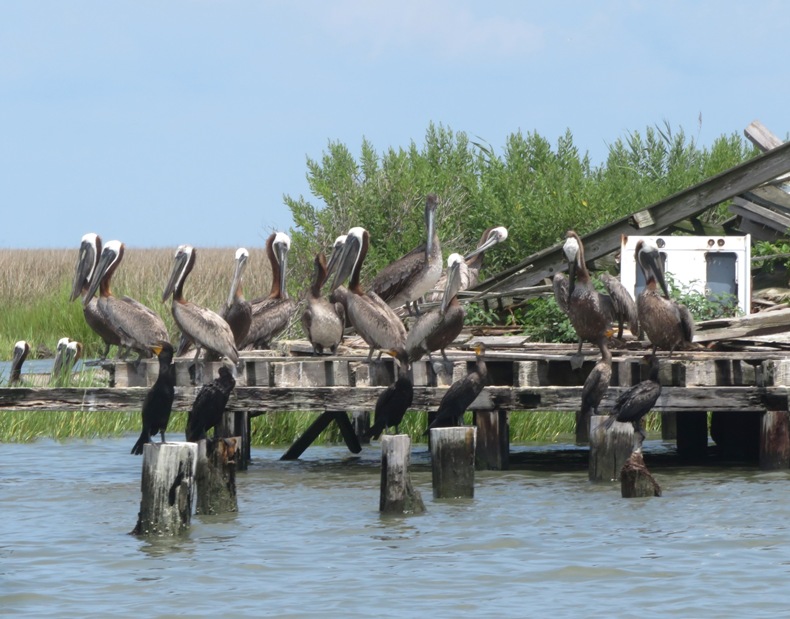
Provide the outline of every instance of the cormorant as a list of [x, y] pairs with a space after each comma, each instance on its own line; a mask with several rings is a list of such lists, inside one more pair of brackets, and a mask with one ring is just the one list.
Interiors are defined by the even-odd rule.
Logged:
[[206, 437], [208, 431], [220, 423], [231, 393], [235, 385], [235, 380], [231, 370], [224, 365], [220, 365], [218, 372], [218, 377], [211, 383], [204, 385], [197, 395], [189, 412], [186, 429], [186, 441], [196, 442]]
[[604, 429], [609, 429], [615, 421], [632, 423], [635, 432], [640, 435], [639, 450], [646, 436], [641, 425], [641, 420], [654, 406], [661, 392], [661, 385], [659, 381], [659, 361], [655, 354], [644, 356], [642, 363], [650, 363], [650, 369], [648, 378], [633, 386], [619, 396], [608, 418], [604, 424]]
[[586, 421], [591, 414], [598, 414], [598, 407], [610, 384], [612, 373], [612, 356], [607, 346], [602, 352], [602, 357], [593, 368], [587, 377], [583, 386], [582, 394], [581, 413], [582, 419]]
[[374, 424], [365, 435], [367, 439], [376, 439], [388, 428], [394, 427], [397, 434], [398, 427], [413, 400], [413, 383], [409, 373], [410, 366], [406, 351], [402, 348], [386, 350], [386, 352], [394, 357], [397, 377], [395, 381], [380, 394], [376, 402]]
[[143, 403], [141, 415], [142, 419], [142, 430], [140, 436], [130, 452], [138, 456], [143, 453], [143, 447], [158, 433], [162, 434], [160, 444], [165, 442], [165, 434], [171, 413], [175, 392], [175, 368], [172, 364], [174, 351], [172, 345], [166, 341], [162, 341], [151, 347], [151, 351], [158, 357], [159, 365], [159, 372], [155, 383], [147, 393]]
[[442, 398], [436, 416], [424, 433], [426, 436], [432, 428], [449, 427], [461, 425], [464, 414], [468, 408], [481, 392], [486, 384], [487, 376], [487, 367], [484, 359], [485, 349], [483, 343], [477, 343], [474, 348], [476, 356], [476, 366], [463, 378], [458, 380], [452, 384]]

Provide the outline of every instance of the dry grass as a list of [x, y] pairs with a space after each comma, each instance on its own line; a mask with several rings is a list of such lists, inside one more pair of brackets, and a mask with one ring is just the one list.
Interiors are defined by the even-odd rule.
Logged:
[[[0, 358], [9, 358], [14, 341], [27, 338], [33, 345], [53, 349], [59, 337], [68, 336], [99, 347], [99, 338], [84, 327], [78, 300], [69, 305], [68, 301], [77, 255], [76, 249], [0, 250], [0, 304], [6, 317], [0, 324]], [[177, 341], [178, 332], [171, 315], [169, 303], [162, 303], [161, 296], [172, 266], [172, 259], [175, 249], [139, 249], [127, 247], [123, 261], [113, 278], [112, 289], [115, 295], [132, 297], [159, 313], [167, 325], [172, 341]], [[191, 301], [217, 311], [227, 298], [234, 265], [235, 248], [197, 248], [196, 264], [184, 288], [185, 297]], [[244, 277], [244, 294], [249, 299], [268, 294], [271, 284], [271, 270], [263, 248], [249, 248], [250, 258]]]

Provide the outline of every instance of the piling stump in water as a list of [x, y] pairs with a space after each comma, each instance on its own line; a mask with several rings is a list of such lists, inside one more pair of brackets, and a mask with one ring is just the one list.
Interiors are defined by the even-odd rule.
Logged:
[[473, 498], [474, 491], [476, 437], [476, 428], [469, 426], [437, 428], [430, 429], [430, 447], [432, 459], [432, 481], [434, 498]]
[[410, 436], [403, 434], [398, 435], [385, 435], [381, 437], [381, 446], [382, 452], [381, 467], [380, 512], [389, 514], [420, 513], [425, 512], [425, 507], [419, 492], [413, 488], [409, 475], [410, 453]]
[[610, 430], [603, 428], [609, 415], [592, 415], [590, 424], [589, 477], [590, 481], [610, 481], [618, 479], [621, 469], [633, 451], [634, 431], [631, 423], [614, 422]]
[[509, 470], [509, 422], [507, 410], [496, 410], [494, 411], [478, 411], [474, 413], [474, 419], [477, 430], [476, 445], [476, 469], [481, 470]]
[[198, 441], [196, 476], [197, 489], [196, 514], [218, 514], [238, 511], [238, 507], [235, 481], [236, 459], [242, 456], [241, 449], [242, 441], [240, 437], [216, 438], [210, 448], [207, 439]]
[[653, 477], [645, 465], [641, 450], [639, 451], [634, 451], [623, 466], [620, 473], [621, 489], [621, 496], [625, 498], [661, 496], [661, 487]]
[[186, 531], [190, 527], [197, 453], [197, 444], [184, 442], [171, 442], [163, 444], [148, 443], [144, 446], [141, 490], [142, 495], [137, 524], [132, 533], [138, 535], [151, 535], [174, 536]]
[[778, 470], [787, 469], [790, 464], [790, 416], [787, 411], [766, 411], [763, 415], [761, 422], [759, 465], [762, 470]]

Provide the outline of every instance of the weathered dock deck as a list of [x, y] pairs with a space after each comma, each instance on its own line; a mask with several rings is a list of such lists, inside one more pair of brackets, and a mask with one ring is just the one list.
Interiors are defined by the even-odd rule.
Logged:
[[[758, 457], [763, 466], [790, 466], [788, 447], [788, 386], [790, 382], [790, 351], [769, 347], [755, 350], [731, 352], [695, 351], [661, 355], [662, 393], [654, 409], [662, 413], [663, 436], [677, 440], [679, 454], [690, 458], [704, 456], [711, 437], [718, 447]], [[507, 466], [508, 414], [518, 411], [578, 411], [584, 379], [597, 360], [597, 350], [585, 345], [585, 360], [581, 368], [573, 370], [570, 362], [577, 345], [550, 345], [530, 343], [524, 336], [491, 338], [472, 337], [449, 351], [450, 362], [424, 360], [413, 364], [414, 410], [435, 410], [447, 386], [466, 373], [473, 363], [472, 343], [483, 338], [487, 343], [488, 385], [472, 405], [478, 427], [494, 425], [506, 454], [496, 460]], [[394, 380], [393, 360], [387, 356], [368, 364], [362, 351], [344, 347], [338, 356], [317, 357], [299, 354], [308, 347], [292, 342], [289, 355], [261, 352], [243, 354], [244, 368], [227, 410], [252, 416], [293, 411], [323, 411], [331, 414], [372, 412], [380, 391]], [[22, 388], [0, 389], [0, 410], [138, 411], [157, 370], [154, 361], [144, 361], [137, 367], [130, 363], [107, 364], [111, 388]], [[613, 350], [613, 381], [599, 409], [607, 412], [621, 392], [642, 379], [640, 361], [646, 351], [643, 344], [631, 341], [626, 349]], [[190, 385], [189, 368], [192, 358], [177, 358], [176, 410], [188, 410], [200, 386]], [[209, 382], [216, 374], [216, 365], [205, 363], [204, 378]], [[776, 458], [777, 440], [781, 454]]]

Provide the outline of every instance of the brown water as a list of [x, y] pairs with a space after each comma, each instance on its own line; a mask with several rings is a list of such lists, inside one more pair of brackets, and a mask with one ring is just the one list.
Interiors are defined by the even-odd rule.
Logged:
[[[473, 501], [433, 501], [426, 447], [414, 447], [412, 476], [428, 508], [424, 515], [392, 518], [378, 515], [379, 446], [366, 447], [359, 458], [351, 458], [344, 447], [312, 447], [296, 462], [279, 462], [282, 449], [253, 449], [253, 467], [237, 476], [240, 514], [221, 517], [194, 517], [189, 535], [175, 540], [143, 540], [129, 535], [138, 513], [141, 459], [128, 455], [134, 436], [123, 439], [0, 445], [0, 614], [31, 617], [165, 617], [181, 615], [215, 617], [581, 617], [784, 617], [790, 607], [790, 472], [764, 473], [749, 467], [721, 468], [661, 466], [652, 469], [664, 490], [663, 498], [623, 500], [616, 484], [590, 485], [583, 465], [585, 453], [571, 446], [514, 447], [516, 459], [528, 462], [519, 471], [478, 473]], [[668, 451], [658, 441], [649, 441], [645, 449], [648, 466]], [[548, 458], [551, 451], [564, 454], [560, 459]]]

